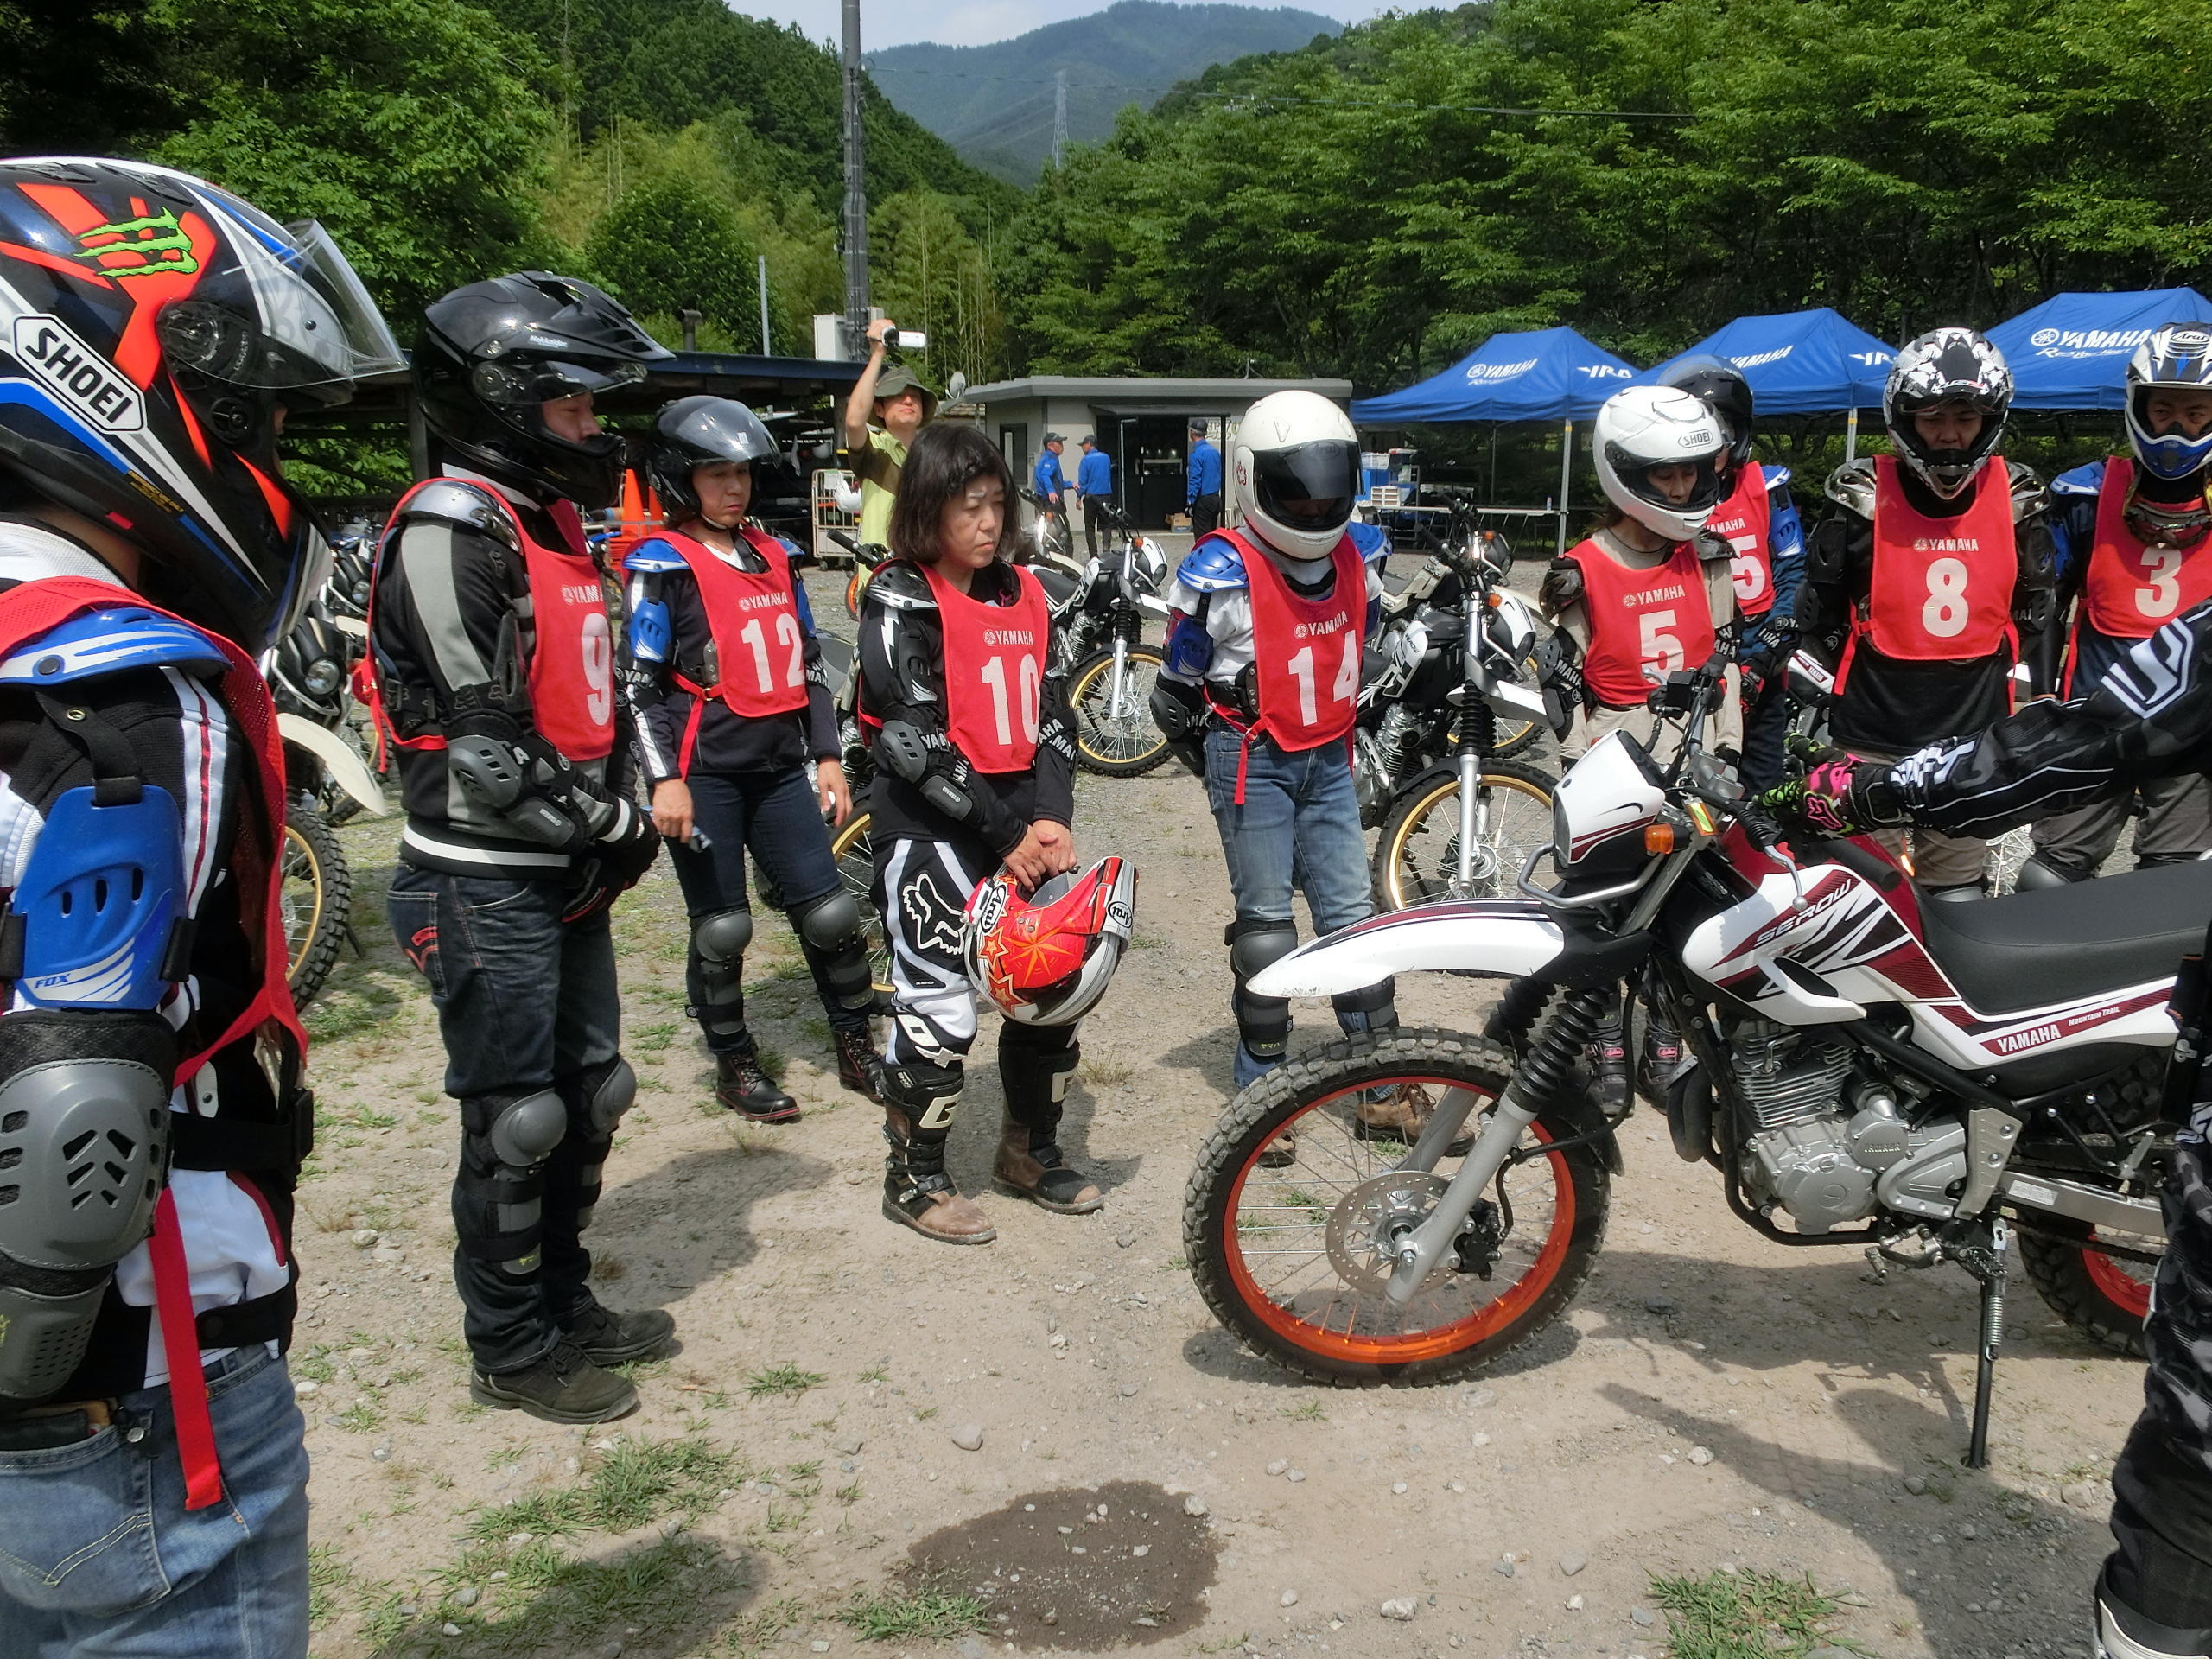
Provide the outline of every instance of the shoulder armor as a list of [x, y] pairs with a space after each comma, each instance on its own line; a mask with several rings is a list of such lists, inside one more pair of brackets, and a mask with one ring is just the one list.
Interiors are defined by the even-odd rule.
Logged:
[[425, 485], [408, 500], [399, 517], [401, 526], [417, 522], [442, 523], [464, 528], [518, 551], [520, 548], [512, 513], [481, 486], [459, 480], [438, 479]]
[[687, 563], [671, 543], [660, 537], [649, 537], [632, 547], [624, 557], [624, 569], [632, 574], [658, 574], [688, 569]]
[[2051, 494], [2063, 496], [2093, 497], [2101, 489], [2106, 465], [2101, 461], [2071, 469], [2055, 477], [2047, 487]]
[[1392, 547], [1388, 533], [1380, 526], [1355, 521], [1347, 525], [1347, 531], [1364, 563], [1372, 563], [1391, 554]]
[[1249, 584], [1240, 551], [1224, 537], [1210, 535], [1192, 548], [1177, 569], [1175, 579], [1187, 588], [1202, 593], [1243, 588]]
[[1766, 488], [1770, 491], [1784, 486], [1789, 482], [1793, 475], [1792, 469], [1783, 466], [1762, 465], [1761, 469]]
[[1873, 517], [1876, 489], [1875, 467], [1872, 457], [1862, 457], [1834, 470], [1827, 478], [1825, 492], [1828, 498], [1849, 512], [1871, 522]]
[[2007, 462], [2012, 519], [2018, 524], [2045, 511], [2050, 505], [2049, 493], [2041, 480], [2033, 470], [2018, 462]]
[[887, 608], [911, 611], [934, 610], [938, 607], [934, 592], [922, 569], [909, 561], [897, 558], [880, 565], [868, 582], [865, 596], [866, 603], [879, 603]]
[[1693, 550], [1701, 563], [1709, 563], [1724, 561], [1732, 561], [1735, 551], [1726, 540], [1709, 531], [1700, 530], [1692, 540]]
[[229, 660], [206, 634], [188, 625], [138, 607], [120, 606], [82, 613], [28, 642], [0, 663], [0, 683], [51, 686], [130, 669], [164, 666], [199, 671], [221, 671]]
[[1582, 601], [1585, 590], [1585, 577], [1580, 562], [1562, 554], [1550, 563], [1540, 584], [1539, 607], [1547, 613], [1555, 618], [1571, 606]]

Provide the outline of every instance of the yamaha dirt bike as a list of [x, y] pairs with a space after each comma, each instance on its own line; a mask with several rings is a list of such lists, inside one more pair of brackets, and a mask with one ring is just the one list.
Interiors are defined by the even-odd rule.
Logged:
[[[1733, 772], [1701, 741], [1721, 686], [1719, 660], [1654, 692], [1684, 729], [1669, 768], [1622, 732], [1595, 745], [1557, 788], [1554, 836], [1529, 857], [1517, 897], [1432, 905], [1376, 917], [1298, 950], [1251, 982], [1260, 996], [1322, 996], [1425, 970], [1509, 979], [1482, 1038], [1433, 1029], [1335, 1045], [1278, 1068], [1237, 1098], [1201, 1153], [1186, 1193], [1185, 1244], [1197, 1283], [1217, 1317], [1261, 1354], [1318, 1381], [1439, 1382], [1474, 1374], [1524, 1344], [1562, 1315], [1596, 1259], [1621, 1158], [1584, 1065], [1591, 1034], [1624, 988], [1681, 1032], [1692, 1058], [1665, 1092], [1675, 1152], [1714, 1167], [1732, 1213], [1778, 1246], [1864, 1249], [1874, 1273], [1957, 1262], [1982, 1286], [1980, 1368], [1969, 1465], [1980, 1466], [2013, 1243], [2037, 1289], [2067, 1322], [2112, 1348], [2137, 1351], [2150, 1269], [2164, 1245], [2158, 1191], [2177, 1127], [2162, 1084], [2176, 1029], [2167, 1005], [2180, 957], [2199, 948], [2212, 907], [2212, 865], [2190, 864], [1974, 903], [1929, 903], [1872, 842], [1785, 831], [1741, 797]], [[1414, 1145], [1375, 1141], [1353, 1107], [1376, 1090], [1403, 1091], [1430, 1112]]]
[[1505, 756], [1529, 747], [1554, 714], [1529, 679], [1536, 630], [1526, 602], [1504, 586], [1512, 556], [1502, 537], [1471, 533], [1447, 540], [1392, 601], [1366, 661], [1352, 745], [1354, 782], [1364, 826], [1381, 829], [1372, 862], [1377, 903], [1392, 910], [1438, 899], [1491, 897], [1509, 887], [1528, 852], [1548, 836], [1553, 777]]
[[1150, 713], [1150, 697], [1165, 658], [1160, 649], [1141, 639], [1147, 620], [1166, 621], [1169, 611], [1160, 594], [1169, 571], [1165, 553], [1155, 541], [1137, 532], [1118, 510], [1101, 506], [1112, 528], [1107, 551], [1084, 563], [1071, 584], [1051, 565], [1033, 566], [1052, 601], [1054, 619], [1053, 661], [1066, 677], [1069, 706], [1074, 719], [1077, 763], [1089, 772], [1109, 776], [1136, 776], [1150, 772], [1167, 758], [1168, 748]]

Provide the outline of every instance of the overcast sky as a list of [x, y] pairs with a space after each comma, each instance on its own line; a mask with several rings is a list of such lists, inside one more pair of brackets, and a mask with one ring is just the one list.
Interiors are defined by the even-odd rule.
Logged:
[[[1110, 0], [1063, 0], [1063, 3], [1039, 3], [1037, 0], [861, 0], [863, 49], [869, 51], [919, 41], [952, 45], [977, 45], [1008, 39], [1046, 25], [1105, 10]], [[842, 28], [840, 0], [735, 0], [732, 9], [745, 15], [798, 24], [810, 37], [841, 42]], [[1290, 4], [1346, 22], [1363, 21], [1386, 9], [1382, 0], [1230, 0], [1233, 3]]]

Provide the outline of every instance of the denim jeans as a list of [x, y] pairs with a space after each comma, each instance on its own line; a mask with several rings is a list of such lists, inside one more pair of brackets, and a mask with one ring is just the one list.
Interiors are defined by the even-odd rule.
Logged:
[[[447, 1054], [445, 1090], [461, 1103], [465, 1128], [474, 1101], [562, 1089], [571, 1115], [569, 1132], [544, 1163], [542, 1266], [522, 1278], [469, 1251], [466, 1235], [454, 1256], [456, 1285], [465, 1306], [465, 1333], [479, 1364], [489, 1373], [522, 1370], [544, 1357], [560, 1339], [560, 1324], [588, 1305], [590, 1257], [580, 1237], [594, 1188], [590, 1179], [604, 1150], [581, 1131], [579, 1103], [569, 1099], [580, 1074], [614, 1058], [619, 1051], [620, 1007], [615, 959], [607, 912], [572, 924], [560, 919], [567, 893], [563, 884], [457, 876], [399, 866], [386, 905], [395, 937], [429, 983]], [[456, 1228], [473, 1228], [473, 1195], [464, 1167], [454, 1195]]]
[[223, 1476], [223, 1500], [208, 1509], [188, 1512], [167, 1385], [123, 1395], [115, 1424], [76, 1444], [51, 1450], [0, 1453], [0, 1649], [14, 1659], [196, 1659], [216, 1654], [250, 1659], [301, 1659], [308, 1646], [308, 1465], [302, 1420], [283, 1363], [259, 1345], [232, 1351], [208, 1369], [210, 1410]]
[[[1209, 803], [1221, 837], [1238, 920], [1291, 920], [1294, 890], [1304, 893], [1317, 938], [1368, 918], [1373, 912], [1371, 880], [1345, 742], [1288, 753], [1268, 739], [1255, 739], [1243, 758], [1243, 803], [1236, 802], [1242, 739], [1217, 722], [1207, 734], [1205, 779]], [[1239, 1043], [1235, 1065], [1235, 1085], [1241, 1090], [1268, 1069]], [[1365, 1028], [1361, 1015], [1340, 1011], [1339, 1022], [1348, 1033]]]
[[[837, 891], [841, 881], [817, 801], [811, 766], [778, 773], [694, 775], [686, 780], [692, 798], [697, 836], [708, 842], [702, 849], [670, 841], [671, 856], [690, 917], [695, 921], [726, 910], [747, 908], [746, 855], [749, 849], [778, 904], [787, 911]], [[802, 938], [801, 942], [830, 1026], [867, 1031], [869, 1011], [845, 1009], [825, 976], [823, 960]], [[694, 1017], [709, 1004], [699, 960], [693, 952], [687, 966], [687, 995]], [[742, 1054], [754, 1052], [750, 1034], [725, 1037], [709, 1033], [709, 1051]], [[727, 1007], [716, 1010], [718, 1019], [730, 1016]]]

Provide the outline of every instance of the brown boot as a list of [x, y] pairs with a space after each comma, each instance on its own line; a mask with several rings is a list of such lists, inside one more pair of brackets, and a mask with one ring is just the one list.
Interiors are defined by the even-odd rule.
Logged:
[[[1409, 1146], [1417, 1141], [1433, 1111], [1426, 1090], [1408, 1084], [1375, 1093], [1363, 1094], [1355, 1109], [1353, 1134], [1361, 1140], [1399, 1141]], [[1445, 1156], [1464, 1157], [1474, 1143], [1472, 1132], [1464, 1129], [1446, 1149]]]
[[1297, 1160], [1297, 1131], [1294, 1128], [1287, 1128], [1274, 1138], [1262, 1148], [1258, 1160], [1261, 1166], [1266, 1168], [1287, 1168]]
[[895, 1108], [887, 1108], [885, 1135], [889, 1144], [882, 1213], [931, 1239], [953, 1244], [985, 1244], [995, 1239], [995, 1230], [978, 1206], [959, 1193], [944, 1168], [944, 1141], [941, 1136], [916, 1139], [907, 1114]]
[[1088, 1214], [1103, 1208], [1103, 1195], [1097, 1186], [1079, 1172], [1066, 1166], [1058, 1144], [1049, 1138], [1039, 1147], [1031, 1128], [1008, 1117], [1004, 1121], [994, 1171], [996, 1185], [1056, 1214]]

